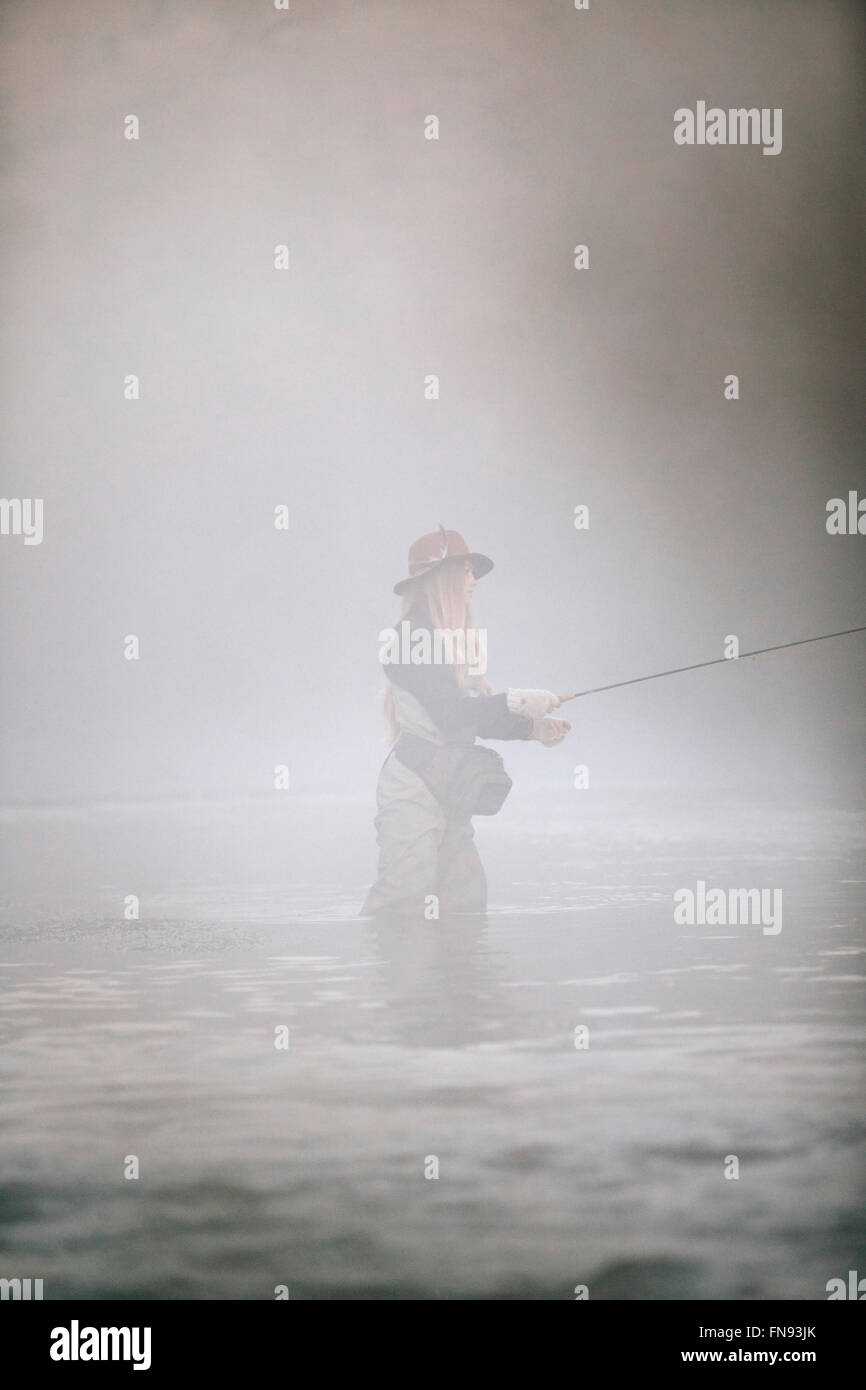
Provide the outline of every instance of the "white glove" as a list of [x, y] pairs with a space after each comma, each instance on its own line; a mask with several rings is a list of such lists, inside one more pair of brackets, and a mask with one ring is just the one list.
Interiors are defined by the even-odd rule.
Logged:
[[552, 692], [540, 689], [528, 690], [515, 689], [509, 688], [507, 692], [507, 708], [512, 713], [522, 715], [533, 720], [542, 717], [560, 705], [559, 697]]

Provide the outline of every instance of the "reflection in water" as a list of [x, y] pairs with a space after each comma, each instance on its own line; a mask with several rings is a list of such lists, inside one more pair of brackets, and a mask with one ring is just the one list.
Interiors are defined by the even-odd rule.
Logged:
[[382, 1002], [387, 1011], [390, 1032], [396, 1040], [413, 1047], [460, 1047], [493, 1037], [508, 1036], [509, 1000], [503, 985], [504, 967], [500, 953], [491, 944], [487, 915], [469, 915], [436, 921], [376, 923], [368, 924], [381, 965]]

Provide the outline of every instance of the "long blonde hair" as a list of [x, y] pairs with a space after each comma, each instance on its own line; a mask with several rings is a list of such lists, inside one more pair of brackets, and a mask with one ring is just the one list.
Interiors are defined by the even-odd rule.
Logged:
[[[411, 587], [403, 594], [399, 623], [416, 606], [426, 608], [431, 629], [448, 630], [468, 630], [474, 627], [471, 606], [465, 596], [465, 565], [445, 561], [413, 581]], [[392, 684], [387, 680], [384, 702], [385, 725], [389, 741], [395, 741], [399, 732], [396, 715]], [[465, 686], [467, 671], [465, 663], [458, 663], [456, 659], [451, 662], [459, 687]], [[464, 656], [467, 643], [463, 642]], [[489, 688], [484, 681], [482, 688]]]

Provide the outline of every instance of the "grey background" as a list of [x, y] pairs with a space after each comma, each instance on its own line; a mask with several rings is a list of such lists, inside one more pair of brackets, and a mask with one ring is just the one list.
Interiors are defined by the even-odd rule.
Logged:
[[[588, 686], [719, 655], [728, 632], [746, 649], [863, 623], [863, 538], [826, 535], [825, 502], [863, 483], [858, 303], [862, 302], [862, 24], [853, 4], [619, 4], [513, 3], [303, 3], [278, 13], [265, 3], [13, 2], [3, 4], [3, 495], [45, 498], [45, 542], [36, 548], [2, 537], [2, 800], [14, 802], [270, 795], [273, 764], [289, 763], [294, 791], [369, 796], [384, 749], [376, 634], [398, 611], [391, 591], [413, 538], [443, 522], [497, 562], [479, 588], [475, 618], [489, 628], [493, 685]], [[715, 788], [847, 799], [857, 794], [864, 748], [862, 636], [588, 699], [572, 709], [577, 731], [561, 749], [511, 748], [508, 763], [524, 788], [569, 787], [574, 763], [588, 763], [594, 788], [672, 786], [698, 798]], [[672, 112], [694, 102], [783, 108], [783, 152], [774, 159], [753, 148], [677, 148]], [[573, 531], [573, 506], [591, 506], [591, 531]], [[142, 660], [123, 660], [124, 634], [139, 634]], [[290, 533], [273, 530], [273, 506], [291, 507]], [[141, 376], [142, 400], [123, 400], [125, 374]], [[723, 400], [725, 373], [740, 375], [740, 402]], [[590, 245], [590, 271], [572, 269], [575, 243]], [[273, 270], [273, 247], [290, 245], [292, 269]], [[440, 374], [441, 400], [424, 400], [423, 377]], [[123, 139], [125, 114], [140, 116], [141, 140]], [[439, 142], [422, 137], [428, 113], [441, 121]]]

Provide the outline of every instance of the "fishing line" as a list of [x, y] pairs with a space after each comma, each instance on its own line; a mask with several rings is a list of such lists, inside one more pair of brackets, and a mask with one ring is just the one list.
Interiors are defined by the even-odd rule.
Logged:
[[727, 664], [750, 657], [866, 631], [866, 625], [846, 630], [772, 646], [743, 653], [737, 658], [724, 657], [671, 669], [632, 679], [613, 683], [577, 692], [562, 699], [571, 699], [661, 678], [670, 675], [721, 664]]

